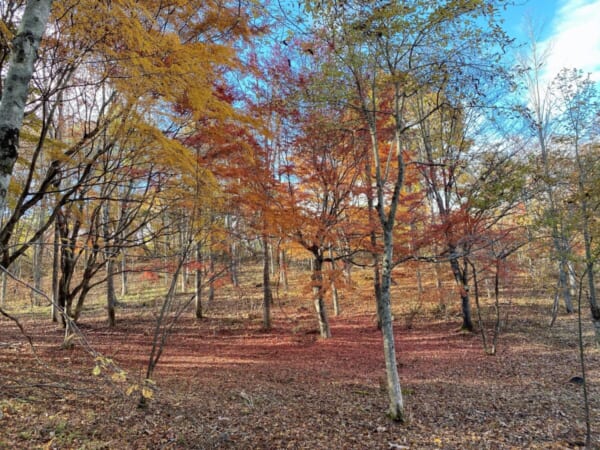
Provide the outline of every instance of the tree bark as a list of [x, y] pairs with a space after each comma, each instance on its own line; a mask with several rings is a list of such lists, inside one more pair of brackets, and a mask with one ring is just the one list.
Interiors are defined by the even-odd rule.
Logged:
[[0, 209], [4, 209], [6, 202], [6, 197], [14, 165], [18, 157], [19, 139], [20, 130], [22, 126], [25, 106], [28, 94], [28, 88], [33, 72], [38, 49], [49, 17], [52, 0], [29, 0], [24, 11], [20, 26], [12, 43], [12, 51], [0, 103]]
[[335, 277], [336, 266], [331, 247], [329, 249], [329, 257], [331, 261], [332, 279], [330, 284], [330, 288], [332, 293], [332, 300], [334, 311], [334, 316], [339, 316], [341, 312], [340, 307], [338, 290], [335, 282], [334, 275]]
[[314, 255], [313, 264], [313, 272], [312, 277], [314, 301], [316, 311], [319, 324], [319, 330], [321, 338], [331, 338], [331, 333], [323, 296], [323, 278], [322, 274], [323, 258], [321, 254]]
[[450, 252], [451, 257], [450, 262], [455, 280], [459, 287], [460, 293], [463, 322], [461, 329], [468, 331], [473, 331], [474, 327], [473, 326], [470, 303], [468, 277], [468, 272], [466, 266], [461, 269], [455, 247], [451, 247]]
[[237, 254], [238, 253], [237, 246], [234, 241], [230, 246], [229, 250], [230, 254], [230, 272], [231, 282], [234, 287], [239, 287], [239, 270]]
[[116, 327], [116, 315], [115, 311], [116, 301], [115, 285], [114, 280], [114, 260], [111, 256], [107, 262], [106, 272], [107, 270], [107, 282], [106, 287], [107, 303], [108, 321], [110, 327]]
[[53, 255], [52, 284], [52, 293], [51, 318], [52, 322], [57, 322], [59, 313], [57, 308], [58, 304], [59, 292], [59, 279], [60, 257], [60, 241], [61, 239], [59, 231], [59, 227], [58, 222], [55, 222], [54, 232]]
[[287, 266], [286, 255], [285, 250], [281, 249], [279, 251], [279, 282], [283, 287], [286, 292], [288, 289], [288, 281]]
[[0, 307], [4, 308], [7, 292], [7, 275], [3, 270], [1, 278], [0, 297]]
[[405, 420], [403, 399], [398, 371], [393, 328], [393, 318], [391, 308], [391, 278], [393, 267], [393, 242], [392, 229], [384, 229], [384, 251], [383, 258], [380, 295], [377, 301], [378, 318], [379, 318], [383, 341], [384, 356], [386, 369], [387, 389], [389, 400], [389, 406], [388, 415], [394, 420], [402, 422]]
[[270, 330], [272, 326], [271, 319], [271, 305], [273, 300], [271, 288], [270, 276], [271, 272], [270, 265], [270, 257], [268, 237], [263, 234], [263, 325], [263, 329]]
[[196, 245], [196, 266], [194, 274], [195, 274], [195, 295], [194, 304], [195, 316], [198, 320], [203, 318], [202, 301], [202, 269], [201, 265], [202, 259], [202, 245], [199, 241]]
[[[33, 275], [33, 285], [36, 290], [41, 291], [42, 287], [41, 285], [43, 270], [43, 260], [44, 248], [43, 235], [36, 240], [33, 246], [34, 253], [33, 258], [33, 265], [32, 269]], [[44, 212], [46, 205], [43, 200], [41, 209], [37, 218], [37, 223], [36, 227], [40, 229], [44, 221]], [[38, 307], [41, 303], [41, 296], [36, 292], [33, 293], [34, 303]]]
[[215, 280], [216, 276], [215, 267], [215, 256], [211, 248], [209, 255], [209, 283], [208, 302], [209, 308], [213, 304], [215, 296]]
[[[106, 280], [106, 290], [107, 310], [109, 327], [116, 327], [116, 316], [115, 312], [116, 298], [114, 277], [115, 257], [114, 250], [108, 248], [106, 257], [108, 257], [106, 271], [107, 271]], [[107, 202], [104, 206], [103, 228], [105, 242], [108, 242], [110, 238], [109, 219], [109, 206]]]
[[126, 253], [125, 249], [121, 249], [121, 254], [120, 268], [121, 274], [121, 296], [124, 297], [128, 294], [128, 283], [127, 268]]
[[[569, 315], [574, 312], [571, 284], [569, 278], [569, 266], [568, 255], [570, 251], [566, 242], [560, 243], [567, 240], [564, 236], [557, 236], [554, 240], [555, 251], [558, 253], [558, 276], [559, 292], [562, 292], [566, 311]], [[553, 234], [559, 231], [553, 230]]]

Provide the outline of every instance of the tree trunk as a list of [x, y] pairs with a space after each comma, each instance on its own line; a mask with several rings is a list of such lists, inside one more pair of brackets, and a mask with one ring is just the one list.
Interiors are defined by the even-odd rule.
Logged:
[[383, 264], [380, 295], [377, 300], [377, 308], [383, 340], [384, 355], [386, 370], [387, 388], [389, 400], [389, 406], [388, 415], [394, 420], [402, 422], [405, 421], [403, 400], [397, 364], [393, 326], [393, 319], [391, 307], [391, 278], [393, 266], [393, 241], [392, 230], [388, 229], [384, 229], [384, 245]]
[[[115, 257], [113, 249], [108, 248], [107, 251], [106, 282], [106, 290], [107, 310], [109, 327], [115, 327], [116, 323], [115, 312], [116, 298], [114, 278]], [[108, 203], [104, 205], [103, 212], [103, 230], [105, 242], [108, 243], [110, 238], [109, 219], [109, 208]]]
[[237, 253], [237, 247], [234, 242], [230, 246], [230, 272], [232, 285], [235, 287], [239, 287], [239, 275]]
[[[369, 216], [369, 222], [371, 230], [370, 233], [371, 257], [373, 265], [373, 277], [374, 279], [373, 284], [376, 303], [378, 306], [381, 298], [381, 281], [380, 262], [380, 258], [376, 250], [377, 246], [377, 237], [374, 225], [374, 220], [373, 216], [374, 208], [374, 203], [371, 193], [367, 197]], [[381, 319], [379, 307], [377, 309], [377, 323], [378, 329], [381, 329], [382, 320]], [[371, 182], [369, 176], [369, 184]]]
[[437, 295], [438, 299], [438, 303], [440, 312], [444, 314], [445, 317], [447, 317], [447, 308], [446, 301], [444, 296], [441, 269], [441, 263], [435, 263], [435, 278]]
[[574, 309], [572, 299], [572, 290], [570, 286], [569, 276], [568, 261], [562, 250], [560, 252], [558, 265], [559, 279], [559, 291], [562, 292], [562, 296], [564, 300], [565, 308], [566, 312], [570, 314], [574, 312]]
[[[187, 260], [184, 260], [181, 272], [180, 287], [182, 294], [186, 293], [187, 287], [188, 277], [187, 264]], [[185, 246], [186, 238], [186, 233], [183, 224], [180, 229], [179, 236], [179, 241], [180, 239], [179, 245], [182, 250]]]
[[126, 253], [123, 248], [121, 251], [120, 269], [121, 273], [121, 297], [125, 297], [128, 293], [128, 283], [127, 268]]
[[[593, 325], [597, 344], [600, 345], [600, 306], [598, 305], [594, 273], [595, 259], [592, 248], [592, 238], [590, 230], [588, 204], [584, 194], [584, 198], [581, 203], [582, 223], [582, 228], [584, 241], [585, 255], [585, 263], [588, 286], [588, 295]], [[584, 192], [584, 183], [580, 181], [580, 190]]]
[[322, 272], [323, 258], [320, 253], [315, 255], [313, 261], [313, 271], [312, 278], [314, 302], [319, 324], [320, 337], [324, 338], [331, 338], [331, 334], [323, 296], [323, 279]]
[[90, 292], [89, 282], [86, 282], [84, 286], [81, 289], [78, 297], [77, 298], [77, 302], [72, 316], [74, 321], [77, 322], [79, 319], [83, 310], [83, 306], [88, 293]]
[[[32, 263], [33, 287], [38, 291], [43, 290], [41, 285], [43, 270], [43, 259], [44, 247], [43, 236], [40, 237], [33, 245], [34, 254]], [[44, 212], [46, 205], [44, 200], [42, 203], [41, 209], [37, 218], [37, 228], [40, 229], [44, 221]], [[37, 292], [33, 292], [34, 305], [39, 306], [41, 303], [41, 297]]]
[[287, 292], [288, 289], [288, 281], [287, 266], [286, 255], [285, 250], [281, 249], [279, 251], [279, 282]]
[[209, 307], [213, 304], [215, 295], [215, 285], [214, 287], [216, 277], [215, 268], [214, 254], [213, 255], [212, 249], [209, 254], [209, 282], [208, 303]]
[[57, 322], [59, 313], [57, 306], [58, 306], [59, 296], [59, 279], [60, 257], [61, 250], [60, 245], [60, 241], [61, 239], [59, 229], [58, 222], [55, 222], [54, 232], [53, 255], [52, 284], [52, 293], [51, 318], [52, 322]]
[[268, 236], [263, 235], [263, 326], [262, 324], [264, 330], [270, 330], [272, 326], [271, 321], [271, 305], [273, 300], [271, 288], [270, 275], [270, 257]]
[[203, 318], [202, 303], [202, 269], [201, 265], [202, 259], [202, 245], [199, 241], [196, 245], [196, 267], [194, 272], [195, 276], [195, 297], [194, 304], [195, 316], [198, 320]]
[[[33, 258], [33, 265], [32, 269], [33, 275], [33, 287], [40, 292], [41, 288], [42, 272], [43, 250], [43, 245], [41, 237], [33, 246], [34, 253]], [[34, 304], [39, 307], [41, 298], [37, 292], [33, 293], [34, 300]]]
[[269, 245], [269, 256], [271, 261], [270, 262], [270, 269], [271, 273], [270, 274], [271, 276], [275, 276], [275, 257], [274, 252], [271, 245], [270, 247]]
[[332, 300], [334, 311], [334, 316], [339, 316], [341, 311], [340, 312], [339, 297], [338, 292], [334, 278], [335, 276], [336, 265], [333, 256], [333, 252], [330, 246], [329, 251], [329, 255], [331, 262], [332, 278], [330, 287], [332, 294]]
[[351, 287], [352, 285], [352, 272], [351, 274], [352, 268], [352, 263], [348, 260], [344, 260], [343, 263], [344, 265], [343, 270], [345, 282], [347, 286]]
[[107, 282], [106, 287], [107, 303], [107, 307], [109, 327], [116, 327], [116, 317], [115, 313], [116, 297], [114, 282], [114, 260], [111, 256], [107, 262]]
[[[73, 317], [71, 308], [72, 304], [72, 299], [69, 294], [70, 281], [74, 271], [74, 266], [69, 255], [64, 253], [68, 253], [70, 249], [63, 249], [61, 257], [61, 274], [58, 286], [58, 306], [64, 310], [64, 314], [72, 318]], [[64, 320], [63, 316], [63, 325], [65, 325]]]
[[7, 276], [6, 272], [2, 271], [1, 281], [0, 296], [0, 307], [4, 309], [7, 292]]
[[473, 331], [474, 327], [473, 326], [471, 311], [469, 294], [468, 273], [466, 265], [461, 268], [459, 262], [458, 257], [456, 254], [456, 249], [451, 246], [450, 252], [451, 257], [450, 262], [455, 280], [459, 288], [461, 300], [461, 306], [463, 322], [461, 329], [468, 331]]
[[20, 26], [12, 43], [12, 50], [9, 62], [8, 71], [5, 78], [0, 105], [0, 210], [4, 209], [11, 175], [18, 156], [19, 136], [22, 125], [29, 84], [32, 76], [37, 53], [44, 30], [49, 17], [52, 0], [29, 0], [24, 10]]

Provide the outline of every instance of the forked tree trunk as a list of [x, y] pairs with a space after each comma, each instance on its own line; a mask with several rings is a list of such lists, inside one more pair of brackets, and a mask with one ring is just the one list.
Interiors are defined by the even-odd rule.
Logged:
[[471, 312], [468, 279], [468, 270], [465, 264], [461, 269], [455, 248], [451, 248], [450, 254], [451, 256], [450, 262], [455, 280], [459, 287], [461, 300], [461, 306], [463, 322], [461, 329], [468, 331], [473, 331], [474, 327], [473, 325]]
[[323, 257], [319, 254], [313, 258], [313, 271], [312, 278], [314, 302], [318, 320], [320, 336], [323, 338], [331, 338], [331, 333], [323, 296], [323, 278], [322, 273]]

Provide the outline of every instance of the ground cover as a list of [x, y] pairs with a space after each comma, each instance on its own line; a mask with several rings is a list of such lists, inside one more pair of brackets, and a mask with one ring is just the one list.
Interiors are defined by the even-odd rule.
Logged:
[[[150, 348], [157, 308], [145, 300], [123, 302], [116, 329], [107, 328], [101, 307], [89, 309], [80, 324], [89, 346], [112, 360], [127, 373], [126, 381], [119, 381], [110, 368], [93, 375], [97, 363], [81, 342], [68, 349], [61, 348], [63, 331], [38, 313], [21, 314], [20, 321], [34, 342], [35, 354], [14, 323], [3, 319], [0, 347], [0, 448], [93, 449], [210, 449], [215, 448], [248, 449], [466, 449], [577, 448], [583, 445], [585, 430], [581, 386], [568, 381], [579, 372], [575, 316], [560, 316], [553, 328], [548, 328], [548, 303], [530, 296], [514, 300], [503, 310], [509, 313], [496, 357], [483, 354], [480, 335], [457, 332], [460, 319], [452, 313], [441, 317], [433, 307], [420, 308], [415, 318], [415, 307], [397, 308], [396, 327], [400, 371], [410, 420], [404, 425], [387, 420], [381, 340], [369, 303], [364, 302], [360, 291], [348, 296], [341, 316], [332, 318], [332, 340], [319, 339], [309, 299], [279, 298], [274, 311], [274, 328], [269, 332], [262, 331], [254, 303], [224, 292], [203, 321], [184, 314], [172, 332], [154, 377], [157, 386], [146, 409], [137, 408], [138, 393], [127, 395], [127, 390], [141, 382]], [[600, 358], [586, 320], [585, 336], [593, 420], [599, 418]], [[600, 445], [597, 431], [593, 443]]]

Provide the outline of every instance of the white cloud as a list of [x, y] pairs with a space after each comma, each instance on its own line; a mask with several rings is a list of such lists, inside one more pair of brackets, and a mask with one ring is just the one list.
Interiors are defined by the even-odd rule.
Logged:
[[559, 5], [552, 23], [551, 37], [541, 45], [545, 46], [550, 45], [550, 52], [546, 66], [548, 78], [552, 79], [564, 67], [581, 69], [585, 72], [591, 72], [593, 80], [600, 81], [600, 0], [565, 0]]

